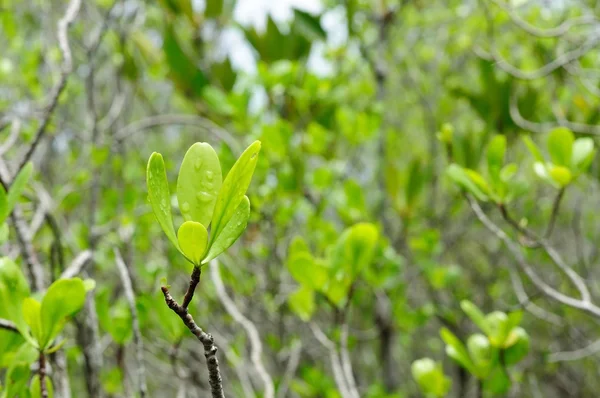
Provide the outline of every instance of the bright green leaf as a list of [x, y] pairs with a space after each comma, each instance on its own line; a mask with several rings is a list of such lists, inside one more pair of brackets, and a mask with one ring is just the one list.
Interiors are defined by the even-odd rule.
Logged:
[[572, 175], [569, 169], [565, 167], [561, 166], [552, 166], [549, 171], [551, 178], [561, 187], [568, 185], [572, 180]]
[[250, 203], [248, 197], [244, 196], [241, 202], [240, 202], [236, 211], [227, 224], [220, 235], [217, 238], [211, 246], [208, 253], [202, 261], [203, 265], [215, 258], [226, 250], [236, 242], [246, 228], [250, 214]]
[[[36, 374], [33, 378], [30, 385], [31, 398], [39, 398], [42, 396], [41, 391], [40, 381], [39, 374]], [[45, 382], [47, 394], [47, 398], [53, 398], [54, 392], [53, 386], [51, 380], [48, 376], [45, 376]]]
[[182, 252], [194, 265], [199, 266], [207, 247], [208, 233], [205, 227], [198, 222], [192, 221], [185, 221], [178, 230], [178, 242]]
[[217, 197], [222, 184], [222, 174], [218, 156], [212, 147], [206, 143], [195, 143], [189, 148], [184, 157], [179, 173], [177, 183], [177, 197], [182, 215], [186, 221], [196, 221], [208, 228], [210, 222], [212, 217]]
[[147, 185], [150, 202], [155, 215], [161, 227], [173, 245], [179, 249], [178, 241], [176, 236], [172, 218], [170, 192], [164, 162], [161, 154], [155, 152], [150, 156], [147, 168]]
[[254, 141], [242, 154], [238, 159], [229, 172], [224, 181], [218, 195], [212, 219], [211, 232], [209, 247], [212, 247], [213, 244], [225, 228], [227, 224], [236, 212], [239, 205], [243, 199], [250, 183], [256, 166], [261, 145], [260, 141]]
[[490, 330], [484, 315], [475, 304], [467, 300], [463, 300], [460, 304], [461, 308], [469, 317], [479, 328], [483, 332], [489, 336]]
[[594, 143], [593, 139], [588, 137], [576, 139], [573, 145], [572, 164], [573, 167], [580, 172], [585, 171], [590, 165], [592, 161], [595, 154]]
[[547, 140], [548, 150], [553, 163], [561, 166], [568, 167], [571, 165], [574, 137], [573, 133], [568, 129], [563, 127], [559, 127], [550, 132]]
[[466, 348], [463, 344], [451, 331], [444, 327], [440, 331], [441, 338], [446, 344], [446, 351], [447, 355], [453, 359], [459, 364], [473, 374], [477, 374], [474, 364], [471, 360]]
[[522, 139], [525, 144], [530, 152], [534, 158], [536, 162], [544, 163], [545, 161], [543, 156], [541, 152], [537, 146], [529, 136], [523, 136]]
[[46, 348], [49, 343], [53, 340], [63, 327], [67, 317], [72, 315], [78, 311], [83, 307], [85, 300], [86, 292], [84, 284], [82, 280], [78, 278], [73, 278], [69, 279], [60, 279], [51, 284], [44, 297], [41, 304], [41, 318], [44, 337], [40, 343], [41, 347]]
[[26, 323], [29, 327], [34, 338], [41, 347], [44, 336], [44, 334], [41, 322], [41, 303], [33, 298], [28, 296], [23, 302], [22, 309], [23, 313], [23, 317]]
[[288, 301], [290, 306], [290, 309], [304, 321], [306, 322], [310, 320], [311, 317], [315, 310], [315, 303], [314, 294], [313, 290], [307, 287], [301, 287], [293, 293], [288, 297]]
[[31, 176], [33, 170], [33, 166], [31, 162], [28, 162], [20, 171], [13, 181], [5, 198], [3, 200], [3, 195], [5, 194], [4, 190], [0, 187], [0, 223], [3, 223], [10, 214], [18, 201], [25, 187]]
[[503, 135], [497, 135], [492, 138], [489, 144], [487, 149], [487, 153], [488, 171], [492, 180], [496, 182], [500, 179], [500, 172], [503, 166], [506, 149], [506, 137]]
[[429, 358], [423, 358], [413, 362], [411, 366], [411, 371], [412, 375], [422, 392], [426, 396], [443, 397], [448, 393], [451, 386], [451, 380], [444, 373], [441, 364]]
[[476, 184], [473, 181], [464, 168], [456, 164], [452, 164], [446, 169], [446, 174], [458, 185], [462, 188], [476, 197], [480, 201], [487, 201], [489, 198], [487, 194]]
[[506, 365], [509, 366], [513, 365], [519, 362], [528, 354], [530, 346], [530, 341], [529, 336], [525, 330], [521, 327], [517, 327], [512, 330], [507, 340], [511, 344], [506, 348], [504, 350], [504, 360]]

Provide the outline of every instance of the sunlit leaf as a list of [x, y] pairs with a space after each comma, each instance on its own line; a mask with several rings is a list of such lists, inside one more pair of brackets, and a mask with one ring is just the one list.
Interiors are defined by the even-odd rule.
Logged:
[[248, 197], [244, 196], [238, 206], [236, 211], [210, 248], [204, 259], [202, 260], [202, 264], [205, 264], [215, 258], [226, 250], [236, 242], [243, 232], [246, 229], [250, 214], [250, 203]]
[[212, 217], [217, 197], [222, 184], [222, 174], [218, 156], [212, 147], [206, 143], [195, 143], [187, 151], [182, 162], [177, 181], [177, 196], [181, 213], [186, 221], [195, 221], [201, 223], [207, 229]]
[[175, 247], [179, 248], [178, 242], [173, 224], [171, 209], [171, 201], [169, 187], [164, 162], [161, 154], [154, 152], [149, 159], [147, 169], [147, 182], [148, 194], [152, 208], [157, 219], [164, 232]]
[[571, 163], [574, 139], [573, 133], [565, 127], [559, 127], [550, 132], [547, 140], [548, 150], [553, 163], [566, 167], [570, 167]]
[[178, 240], [182, 253], [195, 265], [199, 266], [207, 247], [208, 237], [208, 233], [205, 227], [198, 222], [192, 221], [185, 221], [178, 230]]
[[45, 348], [53, 340], [63, 327], [67, 317], [72, 315], [78, 311], [83, 307], [85, 300], [86, 292], [84, 284], [82, 280], [78, 278], [72, 278], [70, 279], [61, 279], [54, 282], [48, 289], [41, 303], [41, 321], [44, 337], [40, 340], [40, 345]]
[[222, 185], [217, 198], [212, 219], [210, 241], [209, 246], [210, 248], [223, 231], [229, 221], [235, 213], [240, 203], [243, 199], [250, 183], [256, 166], [261, 145], [260, 141], [254, 141], [242, 154], [238, 159], [229, 172]]

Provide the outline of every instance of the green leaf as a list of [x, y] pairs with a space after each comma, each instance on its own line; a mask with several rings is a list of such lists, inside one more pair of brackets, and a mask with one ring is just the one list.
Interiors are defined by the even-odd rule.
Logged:
[[205, 264], [218, 256], [234, 244], [244, 231], [246, 229], [250, 214], [250, 203], [248, 197], [244, 195], [235, 212], [221, 233], [210, 247], [209, 251], [201, 263]]
[[561, 187], [568, 185], [572, 180], [572, 175], [569, 169], [565, 167], [561, 166], [552, 166], [549, 171], [549, 174], [554, 181]]
[[33, 298], [28, 296], [23, 302], [23, 317], [26, 323], [29, 327], [34, 338], [38, 343], [41, 348], [42, 346], [41, 342], [44, 338], [44, 333], [41, 322], [41, 303]]
[[19, 330], [22, 334], [26, 332], [26, 324], [23, 317], [22, 308], [23, 300], [30, 295], [29, 285], [20, 268], [8, 257], [0, 257], [0, 304], [0, 318], [4, 318], [14, 322]]
[[261, 145], [260, 141], [254, 141], [242, 154], [233, 166], [224, 181], [218, 195], [212, 219], [211, 233], [209, 246], [210, 248], [223, 231], [230, 220], [236, 212], [239, 205], [243, 199], [250, 183], [256, 166]]
[[463, 300], [460, 304], [461, 308], [467, 315], [479, 328], [483, 332], [487, 335], [490, 335], [490, 330], [486, 320], [485, 316], [479, 309], [476, 305], [471, 302], [467, 300]]
[[179, 90], [195, 98], [200, 98], [204, 87], [208, 84], [208, 80], [201, 68], [197, 64], [193, 56], [188, 55], [186, 51], [181, 45], [182, 41], [178, 38], [175, 30], [172, 24], [167, 24], [164, 34], [163, 49], [166, 56], [166, 60], [171, 72], [170, 77], [174, 82]]
[[[31, 176], [33, 170], [33, 166], [31, 162], [28, 162], [20, 171], [18, 175], [16, 176], [9, 189], [9, 193], [5, 193], [1, 187], [0, 190], [0, 224], [3, 223], [10, 214], [18, 201], [25, 187]], [[2, 200], [3, 194], [7, 195]]]
[[528, 354], [530, 346], [530, 340], [529, 336], [525, 330], [521, 327], [517, 327], [512, 330], [507, 340], [507, 341], [511, 343], [508, 347], [504, 349], [504, 360], [506, 365], [509, 366], [513, 365], [519, 362]]
[[491, 344], [495, 347], [499, 347], [503, 346], [504, 342], [508, 335], [512, 326], [512, 320], [508, 317], [506, 313], [498, 311], [494, 311], [486, 316], [486, 323], [488, 324], [489, 332], [488, 337]]
[[494, 394], [505, 396], [508, 391], [510, 387], [511, 383], [506, 371], [503, 367], [499, 366], [495, 366], [484, 382], [484, 390], [492, 392]]
[[294, 14], [294, 18], [293, 23], [294, 27], [297, 28], [298, 32], [304, 36], [311, 41], [321, 40], [326, 39], [327, 36], [325, 31], [322, 27], [320, 21], [320, 17], [311, 14], [301, 10], [294, 8], [293, 10]]
[[489, 144], [487, 149], [487, 153], [488, 171], [492, 180], [497, 183], [500, 178], [500, 172], [503, 166], [506, 149], [506, 137], [503, 135], [497, 135], [492, 138]]
[[441, 363], [436, 362], [429, 358], [422, 358], [413, 362], [411, 366], [411, 372], [421, 391], [426, 396], [443, 397], [448, 393], [451, 386], [451, 380], [444, 374]]
[[310, 253], [302, 252], [289, 257], [287, 262], [287, 266], [290, 273], [298, 283], [311, 289], [319, 291], [324, 287], [328, 280], [328, 269], [314, 259]]
[[509, 163], [502, 168], [499, 176], [501, 181], [505, 182], [505, 183], [509, 181], [514, 177], [518, 170], [518, 168], [517, 164], [513, 163]]
[[205, 2], [206, 6], [204, 13], [205, 18], [216, 18], [220, 16], [223, 10], [223, 0], [208, 0]]
[[568, 129], [563, 127], [559, 127], [550, 132], [547, 141], [548, 150], [553, 163], [562, 166], [569, 167], [571, 164], [574, 140], [574, 134]]
[[573, 145], [572, 163], [572, 167], [581, 172], [585, 171], [590, 165], [595, 155], [594, 142], [592, 138], [587, 137], [576, 139]]
[[446, 354], [453, 359], [464, 368], [470, 372], [474, 375], [478, 374], [477, 373], [474, 365], [471, 360], [466, 348], [463, 344], [451, 331], [444, 327], [440, 331], [441, 338], [446, 344]]
[[192, 221], [185, 221], [178, 230], [178, 238], [179, 246], [187, 259], [195, 265], [199, 266], [207, 248], [208, 233], [205, 227], [198, 222]]
[[[31, 398], [41, 398], [41, 388], [39, 374], [36, 374], [33, 378], [30, 386]], [[47, 394], [47, 398], [53, 398], [54, 392], [53, 386], [50, 378], [45, 375], [45, 382]]]
[[180, 209], [183, 216], [186, 221], [196, 221], [208, 228], [210, 222], [212, 217], [217, 197], [222, 184], [222, 174], [218, 156], [212, 147], [206, 143], [195, 143], [187, 151], [182, 162], [177, 181], [177, 197]]
[[24, 363], [17, 363], [10, 367], [6, 374], [5, 379], [5, 389], [3, 392], [3, 398], [10, 398], [19, 397], [23, 396], [24, 389], [25, 389], [29, 380], [30, 372], [30, 364]]
[[336, 243], [331, 255], [331, 267], [334, 273], [344, 269], [353, 281], [362, 270], [372, 262], [373, 257], [379, 234], [375, 225], [368, 223], [358, 223], [344, 231]]
[[469, 355], [475, 366], [478, 373], [477, 374], [479, 378], [485, 378], [490, 370], [493, 359], [493, 350], [487, 337], [482, 334], [477, 333], [470, 336], [467, 340], [467, 347]]
[[422, 172], [421, 163], [419, 159], [414, 159], [409, 166], [408, 179], [405, 192], [407, 205], [411, 207], [414, 205], [417, 198], [426, 180]]
[[486, 202], [489, 198], [488, 195], [483, 191], [481, 189], [478, 185], [474, 183], [472, 179], [469, 175], [464, 168], [456, 164], [452, 164], [446, 169], [446, 174], [458, 185], [462, 188], [476, 197], [480, 201]]
[[155, 152], [150, 156], [147, 168], [147, 185], [150, 202], [155, 215], [160, 225], [170, 241], [179, 249], [178, 241], [176, 236], [172, 218], [170, 192], [164, 162], [161, 154]]
[[41, 323], [44, 336], [40, 343], [41, 348], [47, 348], [48, 344], [52, 341], [61, 330], [67, 318], [77, 312], [83, 307], [85, 300], [86, 292], [84, 284], [82, 280], [78, 278], [72, 278], [70, 279], [60, 279], [51, 284], [42, 300], [41, 307]]
[[315, 305], [314, 294], [313, 290], [308, 287], [302, 286], [288, 297], [288, 302], [292, 311], [302, 320], [306, 322], [310, 320], [311, 317], [315, 310]]
[[541, 152], [537, 146], [529, 136], [523, 136], [522, 139], [525, 144], [530, 152], [534, 158], [536, 162], [544, 163], [545, 161], [543, 156]]

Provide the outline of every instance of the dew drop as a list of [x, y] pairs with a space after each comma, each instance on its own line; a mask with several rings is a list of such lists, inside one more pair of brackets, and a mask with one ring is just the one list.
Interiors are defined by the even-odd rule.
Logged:
[[252, 160], [256, 157], [258, 153], [254, 153], [251, 157], [251, 161]]
[[211, 201], [213, 197], [213, 195], [207, 192], [201, 191], [199, 191], [196, 196], [198, 197], [196, 198], [202, 202], [206, 202], [204, 203]]
[[214, 177], [214, 175], [213, 171], [207, 170], [205, 174], [206, 174], [206, 178], [208, 181], [212, 181]]
[[181, 206], [181, 211], [184, 213], [188, 212], [190, 210], [190, 206], [188, 202], [184, 202]]
[[195, 165], [194, 165], [196, 170], [200, 170], [202, 166], [202, 163], [203, 165], [202, 158], [201, 160], [200, 158], [196, 160]]

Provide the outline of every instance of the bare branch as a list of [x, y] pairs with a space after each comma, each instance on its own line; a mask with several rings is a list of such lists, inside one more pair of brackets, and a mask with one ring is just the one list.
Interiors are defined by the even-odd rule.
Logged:
[[542, 78], [578, 59], [582, 57], [592, 49], [600, 45], [600, 36], [596, 35], [588, 39], [580, 46], [573, 50], [563, 53], [552, 61], [535, 70], [525, 71], [511, 64], [505, 59], [493, 48], [489, 53], [480, 48], [474, 50], [477, 56], [490, 61], [494, 61], [498, 67], [514, 77], [523, 80], [533, 80]]
[[266, 370], [262, 361], [262, 343], [260, 339], [258, 331], [255, 324], [242, 314], [233, 301], [228, 295], [220, 275], [219, 264], [215, 259], [210, 262], [211, 274], [211, 278], [215, 286], [217, 294], [221, 302], [227, 311], [233, 318], [238, 323], [245, 329], [251, 344], [251, 351], [250, 358], [256, 370], [263, 382], [264, 388], [264, 398], [273, 398], [275, 394], [273, 380]]
[[15, 324], [9, 320], [3, 319], [0, 318], [0, 329], [8, 330], [14, 332], [19, 333], [19, 332]]
[[134, 340], [136, 351], [138, 383], [138, 390], [141, 398], [145, 397], [147, 393], [147, 387], [145, 371], [143, 343], [140, 329], [140, 325], [136, 305], [135, 296], [132, 285], [130, 273], [119, 251], [115, 247], [114, 251], [116, 262], [124, 289], [125, 296], [129, 306], [132, 318], [132, 325]]
[[514, 8], [507, 5], [497, 0], [490, 0], [495, 4], [509, 14], [512, 21], [514, 23], [523, 30], [534, 36], [544, 38], [548, 38], [562, 36], [569, 32], [573, 28], [578, 26], [594, 24], [600, 22], [594, 15], [587, 15], [575, 18], [568, 19], [556, 27], [543, 29], [530, 24], [518, 16]]
[[517, 262], [517, 263], [537, 288], [548, 297], [562, 304], [581, 310], [594, 316], [600, 318], [600, 308], [595, 305], [590, 301], [583, 298], [583, 292], [581, 300], [566, 295], [560, 292], [546, 283], [541, 278], [526, 261], [517, 243], [511, 240], [506, 233], [490, 220], [485, 214], [477, 202], [467, 195], [467, 199], [473, 211], [479, 219], [489, 231], [493, 233], [504, 243], [506, 247]]
[[34, 139], [17, 168], [17, 173], [29, 161], [45, 132], [48, 126], [61, 94], [64, 90], [69, 76], [72, 70], [72, 56], [69, 44], [67, 31], [69, 26], [74, 20], [78, 12], [81, 5], [81, 0], [71, 0], [65, 13], [58, 23], [58, 32], [57, 32], [59, 44], [63, 59], [61, 75], [58, 82], [52, 89], [49, 102], [45, 108], [41, 121], [34, 135]]
[[551, 353], [548, 357], [548, 361], [552, 363], [554, 362], [569, 361], [573, 361], [580, 360], [589, 356], [594, 355], [600, 352], [600, 339], [599, 339], [585, 347], [576, 350], [570, 351], [566, 351]]
[[170, 294], [168, 288], [164, 286], [161, 289], [165, 298], [165, 301], [169, 308], [179, 316], [185, 325], [198, 339], [203, 344], [209, 376], [209, 382], [211, 389], [212, 398], [225, 398], [222, 383], [222, 379], [219, 367], [219, 363], [217, 357], [217, 348], [214, 343], [214, 339], [212, 335], [204, 332], [195, 322], [192, 316], [188, 313], [187, 309], [177, 303]]
[[92, 259], [92, 250], [85, 250], [80, 253], [77, 256], [71, 263], [69, 267], [61, 274], [60, 279], [65, 279], [74, 277], [80, 274], [84, 268], [87, 263]]

